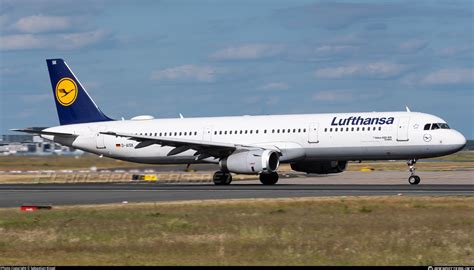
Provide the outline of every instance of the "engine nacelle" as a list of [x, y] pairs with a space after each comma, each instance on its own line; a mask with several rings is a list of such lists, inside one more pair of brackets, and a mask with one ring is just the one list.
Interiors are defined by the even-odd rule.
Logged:
[[340, 173], [344, 171], [346, 169], [347, 165], [347, 161], [316, 161], [312, 162], [301, 162], [293, 163], [291, 164], [291, 168], [296, 171], [304, 172], [308, 173], [323, 174]]
[[232, 154], [226, 158], [221, 160], [219, 164], [222, 170], [236, 173], [247, 174], [254, 174], [263, 172], [268, 173], [273, 172], [277, 170], [279, 165], [279, 155], [277, 152], [270, 150], [253, 150], [249, 151], [243, 151]]

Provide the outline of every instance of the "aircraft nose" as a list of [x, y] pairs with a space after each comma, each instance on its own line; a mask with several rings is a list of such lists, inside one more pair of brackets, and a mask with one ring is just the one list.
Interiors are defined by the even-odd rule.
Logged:
[[454, 130], [454, 131], [451, 137], [450, 142], [454, 146], [459, 150], [463, 149], [465, 146], [467, 142], [466, 138], [459, 132]]

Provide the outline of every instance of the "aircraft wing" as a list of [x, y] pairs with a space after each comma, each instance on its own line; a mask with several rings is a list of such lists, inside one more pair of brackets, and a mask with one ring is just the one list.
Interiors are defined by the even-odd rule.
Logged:
[[197, 160], [198, 160], [210, 157], [221, 158], [226, 157], [233, 153], [235, 150], [242, 149], [248, 150], [255, 149], [265, 149], [260, 147], [237, 144], [219, 142], [203, 141], [180, 138], [158, 137], [153, 136], [137, 135], [128, 133], [114, 132], [99, 132], [102, 134], [120, 137], [125, 137], [139, 142], [134, 148], [141, 148], [156, 144], [163, 146], [171, 146], [176, 147], [168, 153], [168, 156], [172, 156], [191, 149], [197, 151], [195, 155]]

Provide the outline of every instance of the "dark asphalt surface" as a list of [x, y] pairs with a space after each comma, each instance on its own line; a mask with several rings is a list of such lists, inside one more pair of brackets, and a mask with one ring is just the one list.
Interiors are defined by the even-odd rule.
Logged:
[[355, 184], [279, 184], [272, 186], [266, 186], [259, 184], [232, 184], [228, 186], [216, 186], [212, 184], [175, 184], [153, 183], [113, 183], [95, 184], [86, 183], [82, 184], [30, 184], [0, 185], [0, 207], [18, 207], [24, 204], [58, 205], [97, 204], [131, 202], [154, 202], [192, 200], [254, 198], [279, 198], [302, 197], [339, 196], [379, 196], [383, 195], [434, 196], [462, 195], [467, 196], [474, 196], [474, 185], [459, 185], [451, 184], [447, 185], [431, 184], [412, 186], [405, 184], [399, 185]]

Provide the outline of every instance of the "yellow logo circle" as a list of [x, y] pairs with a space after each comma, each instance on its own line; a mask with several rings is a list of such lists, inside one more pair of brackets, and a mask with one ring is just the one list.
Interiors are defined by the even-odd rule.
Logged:
[[78, 91], [76, 83], [70, 78], [63, 78], [57, 83], [55, 95], [58, 101], [61, 105], [66, 106], [73, 104], [77, 97], [78, 93]]

